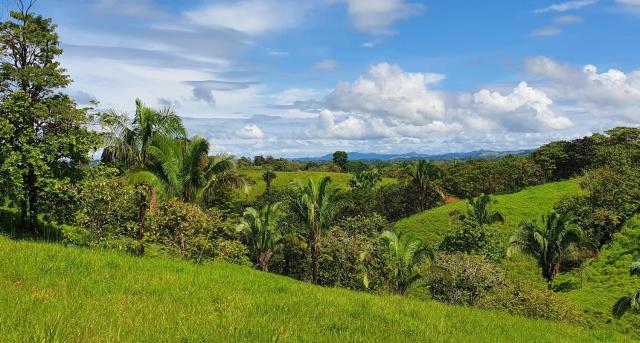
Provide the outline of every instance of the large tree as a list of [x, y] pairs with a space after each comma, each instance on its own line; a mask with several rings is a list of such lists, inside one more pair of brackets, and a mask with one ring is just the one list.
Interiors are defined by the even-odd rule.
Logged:
[[332, 159], [335, 164], [340, 167], [343, 172], [345, 172], [347, 168], [348, 158], [348, 153], [344, 151], [337, 151], [333, 153]]
[[567, 215], [561, 215], [553, 211], [547, 214], [542, 216], [542, 227], [532, 221], [522, 223], [519, 228], [510, 239], [510, 246], [508, 250], [509, 255], [516, 251], [522, 251], [536, 258], [542, 271], [542, 275], [547, 282], [549, 289], [552, 289], [554, 279], [558, 272], [570, 246], [585, 247], [593, 247], [589, 242], [581, 229], [573, 225]]
[[79, 176], [78, 167], [90, 161], [89, 152], [97, 148], [99, 140], [97, 134], [87, 129], [93, 118], [87, 109], [78, 108], [72, 99], [62, 92], [72, 81], [56, 59], [62, 54], [56, 29], [51, 20], [31, 12], [33, 1], [18, 1], [18, 10], [11, 11], [8, 19], [0, 24], [0, 52], [1, 56], [0, 85], [0, 171], [9, 178], [10, 188], [5, 190], [6, 195], [21, 208], [23, 226], [28, 231], [36, 231], [41, 205], [40, 201], [42, 194], [57, 187], [64, 180], [71, 180]]
[[296, 191], [296, 196], [292, 200], [292, 206], [295, 212], [306, 225], [312, 262], [312, 279], [315, 284], [319, 284], [319, 274], [320, 244], [322, 232], [330, 227], [338, 211], [338, 203], [336, 200], [336, 190], [330, 187], [331, 180], [330, 177], [324, 177], [316, 182], [311, 177], [305, 185], [298, 180], [294, 180], [294, 184]]

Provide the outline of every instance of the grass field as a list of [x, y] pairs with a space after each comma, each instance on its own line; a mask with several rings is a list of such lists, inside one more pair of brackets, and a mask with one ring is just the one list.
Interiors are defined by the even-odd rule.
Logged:
[[[527, 188], [519, 192], [511, 194], [492, 196], [495, 201], [492, 208], [501, 211], [505, 216], [505, 224], [496, 225], [506, 234], [512, 232], [523, 220], [539, 219], [541, 215], [551, 210], [557, 201], [564, 196], [581, 192], [577, 179], [566, 181], [546, 184]], [[454, 210], [466, 211], [466, 199], [429, 210], [398, 221], [395, 226], [400, 232], [414, 234], [422, 239], [428, 244], [437, 245], [452, 228], [451, 219], [449, 213]]]
[[148, 342], [171, 341], [197, 342], [222, 341], [317, 341], [336, 342], [377, 341], [492, 342], [623, 342], [626, 338], [607, 331], [586, 331], [581, 328], [543, 321], [530, 320], [500, 313], [419, 301], [392, 296], [378, 296], [337, 289], [322, 288], [283, 277], [226, 264], [196, 265], [181, 261], [161, 258], [137, 258], [113, 252], [66, 247], [54, 244], [19, 242], [0, 237], [0, 333], [2, 342], [44, 341], [49, 342], [114, 342], [129, 341]]
[[[318, 179], [325, 176], [329, 176], [336, 187], [343, 189], [346, 189], [349, 185], [349, 181], [353, 178], [351, 174], [345, 173], [310, 171], [297, 171], [293, 172], [276, 172], [277, 177], [272, 183], [272, 187], [277, 188], [281, 188], [290, 187], [290, 182], [297, 179], [305, 183], [310, 178]], [[243, 169], [239, 172], [248, 177], [256, 183], [251, 187], [247, 195], [243, 194], [242, 196], [252, 199], [261, 194], [265, 191], [266, 185], [262, 178], [264, 170], [260, 169]], [[395, 179], [391, 178], [384, 178], [380, 184], [387, 184], [395, 182]]]
[[565, 296], [581, 305], [590, 326], [603, 329], [614, 329], [620, 332], [629, 333], [640, 339], [640, 315], [628, 313], [619, 320], [614, 320], [611, 314], [612, 307], [619, 298], [631, 294], [640, 287], [640, 278], [629, 276], [629, 269], [634, 256], [640, 254], [640, 217], [636, 217], [630, 221], [620, 233], [616, 234], [612, 243], [602, 249], [599, 257], [585, 263], [583, 270], [558, 276], [557, 285], [567, 289]]

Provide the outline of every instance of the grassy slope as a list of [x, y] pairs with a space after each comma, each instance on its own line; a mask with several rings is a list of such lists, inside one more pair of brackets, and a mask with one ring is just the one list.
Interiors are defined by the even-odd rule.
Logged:
[[[524, 220], [538, 219], [543, 214], [552, 209], [554, 204], [563, 196], [580, 192], [578, 180], [570, 180], [561, 182], [551, 183], [539, 186], [530, 187], [520, 192], [511, 194], [492, 196], [497, 202], [493, 204], [493, 208], [502, 212], [506, 217], [505, 225], [498, 225], [505, 233], [509, 233]], [[432, 244], [438, 244], [444, 236], [452, 228], [449, 213], [454, 210], [466, 211], [466, 201], [458, 201], [420, 213], [397, 222], [395, 226], [401, 232], [411, 233]]]
[[257, 341], [437, 341], [478, 342], [512, 341], [558, 342], [625, 341], [622, 337], [602, 331], [585, 331], [579, 328], [548, 322], [530, 320], [497, 313], [388, 296], [377, 296], [336, 289], [321, 288], [286, 278], [226, 264], [199, 266], [180, 261], [160, 258], [139, 259], [114, 252], [93, 251], [50, 244], [17, 242], [0, 237], [0, 334], [3, 342], [26, 341]]
[[[352, 175], [347, 173], [324, 172], [314, 171], [297, 171], [293, 172], [276, 172], [277, 178], [272, 183], [272, 187], [277, 188], [290, 187], [290, 182], [297, 179], [305, 183], [310, 177], [318, 179], [324, 176], [330, 176], [334, 184], [341, 188], [347, 188], [350, 180], [352, 179]], [[244, 169], [239, 172], [255, 181], [255, 183], [251, 188], [248, 195], [242, 195], [251, 199], [252, 199], [264, 192], [266, 185], [262, 178], [264, 170], [260, 169]], [[395, 180], [391, 178], [384, 178], [381, 184], [386, 184], [394, 182]]]
[[640, 217], [636, 217], [630, 221], [622, 231], [616, 235], [612, 243], [602, 249], [599, 257], [588, 262], [581, 273], [577, 272], [562, 275], [558, 277], [557, 284], [565, 286], [570, 290], [565, 295], [575, 302], [581, 304], [585, 312], [585, 316], [592, 327], [606, 329], [613, 329], [640, 337], [640, 315], [628, 313], [619, 320], [613, 320], [611, 313], [612, 306], [621, 297], [631, 294], [640, 287], [640, 278], [629, 276], [629, 270], [634, 254], [640, 253]]

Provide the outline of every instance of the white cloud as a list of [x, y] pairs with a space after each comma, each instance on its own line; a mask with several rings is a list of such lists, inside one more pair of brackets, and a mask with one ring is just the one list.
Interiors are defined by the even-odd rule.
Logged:
[[439, 120], [443, 118], [445, 113], [445, 104], [443, 96], [439, 92], [428, 89], [427, 85], [437, 83], [444, 79], [444, 75], [429, 73], [416, 73], [404, 72], [399, 66], [386, 63], [381, 63], [371, 67], [368, 73], [351, 83], [347, 82], [340, 82], [333, 92], [326, 97], [327, 104], [336, 109], [348, 112], [363, 112], [372, 114], [383, 118], [401, 120], [416, 124], [426, 124], [434, 120]]
[[480, 113], [484, 114], [485, 118], [500, 121], [502, 125], [511, 131], [529, 131], [560, 130], [570, 128], [575, 124], [568, 118], [554, 113], [551, 109], [553, 102], [543, 91], [529, 86], [526, 82], [521, 82], [511, 93], [504, 95], [484, 89], [474, 94], [472, 108]]
[[640, 0], [615, 0], [617, 3], [628, 6], [640, 6]]
[[258, 140], [264, 138], [264, 134], [263, 132], [257, 125], [253, 124], [249, 124], [236, 131], [236, 135], [240, 138], [245, 139], [251, 139]]
[[344, 2], [348, 4], [348, 13], [355, 27], [360, 31], [369, 33], [373, 35], [391, 35], [395, 33], [392, 26], [397, 21], [406, 19], [422, 11], [425, 7], [421, 4], [407, 3], [403, 0], [329, 0], [329, 2]]
[[576, 24], [581, 23], [585, 20], [581, 17], [576, 15], [566, 15], [562, 16], [554, 17], [553, 21], [558, 24]]
[[270, 32], [286, 30], [297, 26], [301, 23], [305, 13], [308, 9], [308, 5], [303, 2], [284, 0], [244, 0], [237, 2], [224, 2], [208, 5], [198, 10], [187, 12], [186, 15], [193, 22], [199, 25], [211, 27], [222, 27], [252, 35], [264, 34]]
[[561, 64], [545, 57], [535, 57], [528, 59], [525, 63], [526, 70], [533, 75], [542, 77], [543, 85], [545, 92], [556, 99], [570, 104], [579, 111], [598, 117], [625, 121], [629, 123], [640, 123], [640, 118], [638, 114], [637, 105], [640, 101], [640, 70], [635, 70], [627, 73], [616, 69], [611, 69], [600, 73], [595, 65], [587, 65], [581, 69], [576, 67]]
[[575, 1], [571, 1], [555, 4], [548, 7], [536, 10], [535, 13], [544, 13], [554, 11], [559, 12], [563, 12], [578, 9], [595, 4], [600, 0], [577, 0]]
[[562, 33], [562, 29], [560, 27], [554, 26], [546, 26], [537, 29], [532, 32], [532, 36], [540, 37], [547, 36], [553, 36], [558, 35]]
[[337, 69], [337, 61], [336, 61], [332, 59], [328, 59], [319, 62], [313, 66], [314, 69], [324, 71], [332, 71]]

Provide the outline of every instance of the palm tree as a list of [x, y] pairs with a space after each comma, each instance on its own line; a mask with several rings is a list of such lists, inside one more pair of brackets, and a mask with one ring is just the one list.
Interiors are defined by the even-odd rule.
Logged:
[[471, 195], [467, 195], [468, 202], [467, 205], [467, 215], [465, 215], [456, 210], [451, 212], [450, 215], [457, 219], [464, 220], [468, 216], [474, 219], [479, 225], [490, 225], [496, 222], [504, 223], [505, 219], [502, 213], [498, 211], [491, 211], [490, 206], [492, 201], [489, 195], [482, 194], [475, 200]]
[[179, 116], [169, 108], [157, 110], [145, 106], [141, 100], [136, 99], [136, 108], [133, 120], [130, 120], [126, 114], [120, 114], [113, 110], [108, 111], [103, 117], [101, 124], [105, 131], [103, 135], [106, 144], [102, 157], [103, 161], [118, 162], [132, 174], [129, 179], [136, 187], [140, 196], [139, 205], [139, 226], [137, 235], [139, 240], [139, 253], [144, 255], [145, 218], [147, 209], [155, 203], [157, 191], [165, 191], [163, 185], [153, 178], [153, 173], [148, 170], [149, 164], [151, 163], [149, 149], [152, 141], [162, 138], [180, 140], [186, 136], [186, 131]]
[[377, 182], [381, 181], [382, 179], [377, 169], [368, 170], [358, 171], [353, 174], [354, 178], [350, 180], [350, 185], [352, 189], [370, 190], [374, 188]]
[[405, 294], [411, 285], [422, 277], [417, 268], [425, 261], [429, 260], [433, 261], [434, 258], [433, 251], [425, 245], [419, 239], [412, 236], [406, 236], [400, 237], [393, 232], [389, 231], [384, 231], [380, 237], [387, 245], [392, 272], [391, 274], [392, 280], [392, 290], [398, 294]]
[[266, 183], [266, 187], [265, 191], [268, 193], [270, 189], [272, 181], [276, 178], [277, 178], [277, 174], [273, 171], [274, 170], [268, 169], [262, 174], [262, 178], [265, 182]]
[[407, 171], [409, 184], [417, 194], [418, 198], [418, 210], [421, 212], [426, 210], [427, 205], [426, 203], [428, 192], [431, 187], [436, 187], [433, 184], [433, 180], [441, 176], [441, 170], [439, 168], [429, 161], [424, 160], [420, 160], [408, 165], [406, 171]]
[[549, 289], [552, 289], [553, 281], [559, 270], [562, 262], [565, 257], [569, 247], [573, 245], [578, 246], [585, 246], [590, 245], [581, 229], [573, 225], [568, 216], [564, 214], [560, 215], [553, 211], [547, 214], [542, 216], [542, 227], [538, 226], [537, 223], [530, 221], [522, 223], [519, 228], [510, 238], [509, 247], [507, 253], [510, 255], [517, 251], [521, 251], [531, 255], [537, 259], [539, 265], [542, 270], [542, 274], [547, 282]]
[[283, 232], [278, 228], [279, 220], [283, 217], [284, 213], [281, 208], [281, 203], [275, 203], [273, 204], [268, 204], [259, 211], [254, 208], [247, 208], [244, 213], [241, 223], [237, 226], [237, 231], [245, 234], [251, 244], [256, 256], [256, 267], [263, 271], [268, 271], [268, 264], [275, 248], [283, 239]]
[[305, 185], [296, 179], [293, 183], [298, 195], [292, 199], [292, 206], [295, 212], [306, 225], [312, 262], [312, 277], [313, 283], [318, 284], [319, 280], [318, 270], [319, 266], [321, 232], [329, 228], [333, 221], [337, 212], [339, 204], [335, 201], [337, 190], [330, 188], [331, 178], [326, 176], [315, 182], [311, 177]]
[[[632, 310], [636, 311], [640, 310], [640, 287], [634, 294], [620, 298], [614, 306], [612, 310], [613, 315], [617, 319], [621, 318], [627, 311]], [[636, 259], [632, 264], [630, 270], [630, 276], [640, 276], [640, 258], [636, 258]]]
[[247, 183], [244, 177], [236, 173], [236, 165], [233, 157], [224, 155], [208, 156], [209, 150], [209, 142], [201, 136], [196, 136], [189, 140], [177, 140], [164, 137], [157, 137], [151, 143], [148, 148], [151, 158], [145, 171], [134, 173], [134, 177], [140, 175], [139, 179], [155, 184], [161, 184], [167, 195], [181, 198], [184, 202], [201, 203], [209, 193], [224, 186], [231, 186], [237, 188], [246, 187]]

